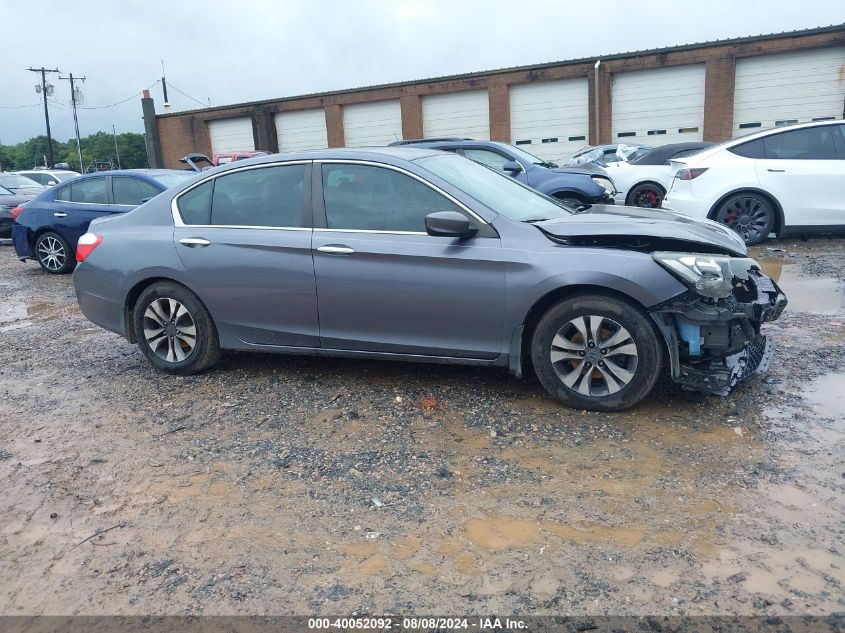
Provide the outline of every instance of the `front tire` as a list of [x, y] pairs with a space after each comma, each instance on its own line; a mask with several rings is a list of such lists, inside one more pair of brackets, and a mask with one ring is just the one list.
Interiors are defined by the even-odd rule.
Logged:
[[747, 245], [755, 245], [765, 240], [775, 227], [775, 210], [772, 203], [762, 195], [751, 192], [744, 192], [730, 196], [720, 205], [715, 215], [715, 220], [735, 230], [743, 239]]
[[533, 366], [540, 381], [551, 395], [568, 406], [595, 411], [620, 411], [634, 406], [650, 393], [662, 370], [663, 354], [658, 336], [647, 315], [635, 304], [609, 296], [580, 296], [564, 300], [550, 308], [540, 320], [533, 336], [531, 352]]
[[50, 274], [67, 274], [73, 271], [76, 265], [75, 254], [66, 240], [59, 234], [48, 230], [37, 237], [34, 246], [36, 259], [44, 271]]
[[135, 338], [141, 351], [155, 367], [165, 372], [175, 374], [192, 374], [201, 372], [209, 368], [218, 360], [220, 353], [217, 331], [209, 313], [200, 300], [186, 288], [173, 282], [158, 282], [143, 291], [137, 300], [133, 313], [133, 327]]

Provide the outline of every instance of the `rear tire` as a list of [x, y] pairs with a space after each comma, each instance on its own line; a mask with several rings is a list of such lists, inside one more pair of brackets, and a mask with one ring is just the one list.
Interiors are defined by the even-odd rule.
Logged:
[[665, 195], [665, 190], [661, 187], [653, 183], [643, 183], [636, 186], [629, 192], [626, 202], [627, 206], [633, 206], [645, 208], [659, 208]]
[[612, 296], [576, 296], [560, 302], [549, 309], [539, 321], [532, 340], [531, 357], [536, 376], [551, 395], [570, 407], [595, 411], [620, 411], [634, 406], [650, 393], [661, 372], [663, 360], [661, 342], [647, 315], [635, 304]]
[[67, 274], [73, 271], [76, 265], [75, 254], [66, 240], [60, 235], [52, 231], [48, 231], [39, 235], [35, 241], [34, 248], [36, 259], [44, 271], [50, 274]]
[[763, 242], [775, 228], [775, 209], [770, 200], [762, 195], [752, 192], [743, 192], [729, 196], [718, 208], [715, 215], [716, 221], [725, 225], [739, 233], [747, 245], [753, 245]]
[[220, 350], [216, 328], [210, 315], [200, 300], [188, 289], [173, 282], [158, 282], [143, 291], [137, 300], [133, 313], [133, 331], [139, 347], [148, 360], [158, 369], [171, 374], [192, 374], [202, 372], [215, 364], [220, 355]]

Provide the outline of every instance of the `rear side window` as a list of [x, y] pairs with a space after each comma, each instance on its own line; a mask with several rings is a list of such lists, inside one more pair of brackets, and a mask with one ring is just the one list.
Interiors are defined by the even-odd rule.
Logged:
[[425, 232], [425, 216], [433, 212], [448, 211], [461, 211], [456, 205], [430, 187], [408, 176], [389, 169], [362, 165], [338, 164], [326, 164], [322, 166], [323, 188], [328, 229], [350, 229], [383, 231]]
[[729, 151], [737, 155], [754, 159], [761, 159], [765, 157], [765, 150], [762, 139], [757, 139], [729, 148]]
[[261, 226], [266, 227], [293, 228], [304, 227], [305, 176], [306, 164], [298, 164], [252, 169], [220, 176], [193, 189], [179, 198], [177, 205], [184, 224], [191, 225]]
[[72, 182], [70, 186], [70, 201], [79, 203], [100, 204], [108, 204], [108, 199], [105, 176]]
[[70, 201], [71, 190], [71, 186], [69, 185], [57, 189], [54, 194], [54, 199], [60, 201]]
[[214, 180], [210, 180], [180, 196], [178, 202], [178, 209], [184, 223], [190, 225], [206, 225], [210, 224], [210, 219], [211, 201], [214, 184]]
[[112, 177], [112, 183], [113, 203], [120, 205], [130, 205], [137, 206], [141, 204], [145, 199], [154, 197], [160, 193], [160, 189], [148, 182], [134, 177]]
[[304, 185], [306, 164], [289, 165], [251, 169], [221, 176], [215, 179], [211, 212], [211, 224], [222, 225], [276, 227], [296, 228], [305, 226], [303, 215], [305, 189]]

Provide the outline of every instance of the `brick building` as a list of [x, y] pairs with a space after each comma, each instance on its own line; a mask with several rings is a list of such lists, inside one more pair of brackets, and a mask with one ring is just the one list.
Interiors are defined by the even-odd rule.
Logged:
[[762, 127], [845, 116], [845, 29], [842, 25], [481, 72], [155, 115], [153, 99], [142, 99], [150, 166], [179, 167], [178, 159], [187, 153], [263, 149], [275, 152], [345, 146], [383, 145], [394, 140], [438, 136], [460, 136], [509, 142], [546, 159], [560, 158], [587, 144], [623, 142], [658, 144], [688, 140], [720, 141]]

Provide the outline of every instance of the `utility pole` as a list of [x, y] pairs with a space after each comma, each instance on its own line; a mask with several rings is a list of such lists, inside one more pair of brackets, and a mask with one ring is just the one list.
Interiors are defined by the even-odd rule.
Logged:
[[116, 126], [112, 125], [115, 150], [118, 167], [118, 169], [121, 169], [120, 159], [116, 134], [115, 127]]
[[[48, 93], [48, 85], [46, 81], [46, 73], [59, 73], [59, 69], [33, 68], [29, 67], [29, 71], [40, 73], [41, 77], [40, 92], [42, 92], [43, 96], [45, 117], [47, 138], [47, 153], [49, 160], [49, 167], [52, 168], [54, 164], [53, 152], [49, 118], [47, 99]], [[36, 92], [40, 91], [37, 89]]]
[[75, 86], [75, 81], [85, 81], [86, 77], [74, 77], [71, 72], [68, 77], [58, 77], [62, 80], [69, 80], [70, 84], [74, 120], [78, 157], [80, 165], [80, 173], [84, 173], [84, 166], [82, 157], [80, 136], [77, 113], [77, 94]]

